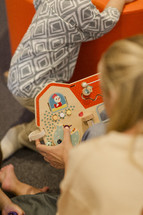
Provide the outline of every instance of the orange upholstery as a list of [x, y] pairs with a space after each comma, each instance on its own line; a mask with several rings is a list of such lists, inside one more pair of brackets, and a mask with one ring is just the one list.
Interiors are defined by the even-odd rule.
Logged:
[[8, 24], [9, 28], [9, 32], [11, 47], [11, 51], [13, 55], [15, 51], [23, 36], [25, 34], [28, 27], [30, 23], [35, 12], [35, 10], [33, 4], [33, 0], [5, 0], [6, 5]]
[[[75, 81], [93, 74], [97, 72], [97, 64], [102, 54], [108, 47], [113, 41], [127, 37], [136, 34], [143, 33], [143, 0], [137, 0], [130, 4], [126, 5], [122, 14], [120, 20], [114, 29], [109, 33], [105, 35], [97, 40], [85, 43], [82, 44], [77, 63], [74, 74], [71, 81]], [[5, 0], [6, 4], [10, 38], [12, 55], [13, 54], [27, 29], [31, 21], [35, 11], [33, 4], [33, 0]], [[93, 4], [95, 4], [98, 8], [98, 9], [102, 11], [109, 0], [92, 0]]]

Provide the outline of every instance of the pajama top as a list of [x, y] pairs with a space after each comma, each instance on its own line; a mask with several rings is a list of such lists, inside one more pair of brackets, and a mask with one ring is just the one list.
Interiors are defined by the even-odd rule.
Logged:
[[34, 4], [36, 12], [28, 29], [17, 49], [11, 61], [9, 77], [8, 78], [8, 89], [16, 96], [26, 98], [34, 98], [44, 87], [47, 83], [54, 82], [65, 82], [69, 81], [73, 74], [80, 49], [81, 43], [99, 38], [112, 29], [118, 21], [121, 13], [115, 8], [106, 8], [103, 12], [99, 12], [96, 7], [90, 0], [34, 0]]

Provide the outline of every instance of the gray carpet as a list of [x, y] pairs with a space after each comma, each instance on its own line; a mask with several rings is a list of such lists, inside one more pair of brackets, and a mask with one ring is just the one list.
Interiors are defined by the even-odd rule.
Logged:
[[[9, 39], [5, 8], [4, 1], [5, 0], [1, 0], [0, 3], [0, 139], [2, 138], [8, 129], [14, 125], [19, 124], [17, 123], [27, 122], [34, 118], [34, 115], [19, 105], [12, 96], [10, 92], [8, 91], [6, 83], [3, 76], [4, 72], [9, 69], [11, 57]], [[3, 166], [11, 163], [14, 165], [16, 174], [19, 179], [24, 182], [32, 185], [36, 187], [49, 186], [51, 192], [58, 193], [59, 191], [59, 184], [63, 177], [63, 170], [57, 170], [52, 167], [46, 162], [43, 159], [41, 155], [27, 148], [23, 148], [18, 151], [8, 159], [2, 163]]]

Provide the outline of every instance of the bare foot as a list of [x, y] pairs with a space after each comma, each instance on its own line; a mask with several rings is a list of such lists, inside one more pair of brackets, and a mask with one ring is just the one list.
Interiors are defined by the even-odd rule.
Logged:
[[0, 181], [2, 185], [2, 189], [9, 192], [16, 194], [14, 195], [19, 195], [34, 194], [42, 192], [45, 192], [49, 190], [49, 187], [44, 187], [40, 189], [38, 188], [33, 187], [27, 184], [20, 182], [16, 176], [14, 170], [14, 166], [11, 164], [9, 164], [1, 169], [0, 174]]
[[15, 174], [14, 170], [14, 166], [11, 164], [8, 165], [4, 167], [0, 170], [0, 181], [2, 185], [2, 189], [4, 189], [4, 190], [9, 192], [13, 192], [14, 189], [15, 191], [15, 187], [18, 181], [18, 180]]
[[50, 189], [48, 188], [50, 187], [46, 186], [44, 187], [40, 189], [38, 189], [42, 192], [46, 192]]

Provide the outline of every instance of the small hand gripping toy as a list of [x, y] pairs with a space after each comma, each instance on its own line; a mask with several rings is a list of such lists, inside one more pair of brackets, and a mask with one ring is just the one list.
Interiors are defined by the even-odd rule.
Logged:
[[47, 146], [57, 145], [61, 143], [63, 139], [63, 127], [69, 125], [71, 132], [71, 140], [73, 145], [80, 143], [83, 134], [93, 123], [97, 123], [103, 120], [101, 118], [101, 113], [104, 109], [103, 100], [100, 85], [99, 75], [96, 74], [81, 80], [74, 82], [70, 84], [56, 83], [50, 83], [36, 96], [35, 101], [35, 108], [36, 124], [38, 129], [29, 134], [29, 140], [33, 141], [37, 139], [43, 138], [44, 142]]

